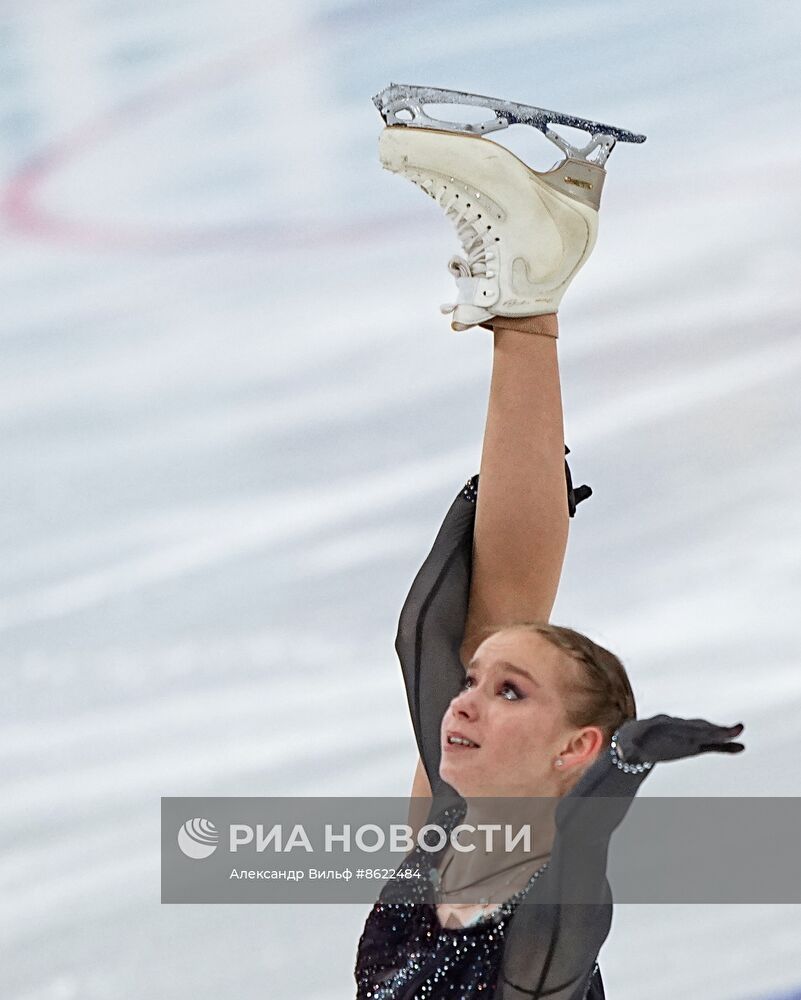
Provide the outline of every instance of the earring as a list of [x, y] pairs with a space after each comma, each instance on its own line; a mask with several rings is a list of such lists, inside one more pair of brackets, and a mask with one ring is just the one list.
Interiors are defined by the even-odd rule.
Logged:
[[559, 767], [563, 766], [564, 762], [561, 758], [557, 758], [555, 762], [555, 766]]

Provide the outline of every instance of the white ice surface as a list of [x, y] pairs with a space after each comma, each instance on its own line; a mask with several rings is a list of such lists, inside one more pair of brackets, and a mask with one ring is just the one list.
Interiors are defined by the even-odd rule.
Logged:
[[[801, 457], [800, 406], [801, 12], [790, 2], [634, 3], [323, 2], [10, 0], [0, 10], [0, 431], [2, 466], [0, 538], [0, 961], [8, 1000], [202, 1000], [275, 996], [325, 1000], [353, 996], [352, 965], [366, 906], [163, 907], [159, 902], [159, 796], [166, 795], [406, 794], [416, 756], [391, 640], [403, 595], [454, 492], [477, 468], [491, 355], [486, 334], [452, 335], [436, 307], [454, 294], [444, 263], [457, 248], [450, 229], [418, 192], [378, 169], [373, 94], [393, 79], [495, 94], [645, 131], [645, 146], [619, 145], [610, 159], [598, 247], [562, 306], [560, 356], [574, 476], [596, 490], [575, 521], [555, 617], [611, 645], [630, 666], [643, 716], [660, 711], [747, 721], [748, 752], [737, 759], [706, 758], [663, 767], [649, 781], [646, 794], [791, 795], [799, 794]], [[600, 963], [613, 1000], [733, 1000], [801, 996], [801, 906], [620, 906]], [[554, 162], [535, 134], [501, 136], [537, 166]]]

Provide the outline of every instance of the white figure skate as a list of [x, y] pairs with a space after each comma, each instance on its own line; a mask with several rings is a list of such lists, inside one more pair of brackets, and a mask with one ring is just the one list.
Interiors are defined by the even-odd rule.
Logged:
[[[393, 84], [372, 99], [387, 124], [379, 140], [382, 167], [406, 177], [437, 201], [455, 225], [466, 257], [454, 256], [448, 265], [457, 282], [458, 302], [441, 308], [452, 315], [451, 328], [462, 331], [476, 325], [491, 325], [492, 318], [555, 313], [570, 282], [590, 254], [596, 240], [599, 203], [605, 175], [604, 164], [617, 141], [644, 142], [645, 137], [615, 127], [522, 104], [450, 90]], [[481, 136], [516, 123], [538, 127], [566, 156], [548, 172], [534, 171], [504, 147]], [[488, 107], [496, 117], [477, 125], [432, 119], [423, 106], [446, 104]], [[550, 127], [556, 123], [588, 131], [592, 139], [584, 146], [576, 148]]]

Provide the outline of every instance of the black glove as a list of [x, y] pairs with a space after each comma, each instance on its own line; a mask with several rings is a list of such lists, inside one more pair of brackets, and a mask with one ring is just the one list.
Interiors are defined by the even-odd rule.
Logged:
[[743, 723], [730, 727], [720, 726], [703, 719], [684, 719], [661, 714], [645, 720], [631, 720], [621, 725], [617, 737], [617, 747], [624, 762], [632, 764], [674, 760], [693, 756], [708, 752], [738, 753], [745, 749], [742, 743], [728, 742], [744, 731]]

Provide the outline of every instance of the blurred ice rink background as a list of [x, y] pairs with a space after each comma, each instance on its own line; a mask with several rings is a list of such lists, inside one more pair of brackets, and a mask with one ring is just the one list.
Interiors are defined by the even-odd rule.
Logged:
[[[352, 996], [354, 951], [368, 907], [159, 905], [159, 796], [169, 795], [407, 794], [416, 756], [393, 646], [396, 614], [450, 500], [478, 466], [492, 347], [485, 331], [454, 335], [436, 307], [454, 296], [445, 261], [459, 247], [450, 227], [418, 190], [379, 169], [375, 144], [382, 124], [369, 98], [392, 80], [484, 92], [614, 123], [649, 135], [645, 146], [618, 145], [610, 160], [597, 249], [560, 309], [566, 432], [575, 479], [596, 490], [575, 520], [555, 620], [582, 629], [620, 653], [632, 672], [642, 715], [665, 712], [746, 723], [747, 754], [663, 765], [647, 784], [646, 794], [798, 795], [801, 405], [800, 10], [792, 2], [458, 2], [212, 2], [208, 0], [6, 0], [0, 9], [2, 555], [0, 609], [0, 908], [4, 996], [16, 1000], [110, 1000]], [[801, 996], [801, 906], [620, 906], [600, 963], [612, 1000], [744, 1000]], [[498, 136], [542, 168], [555, 161], [544, 139], [511, 131]]]

